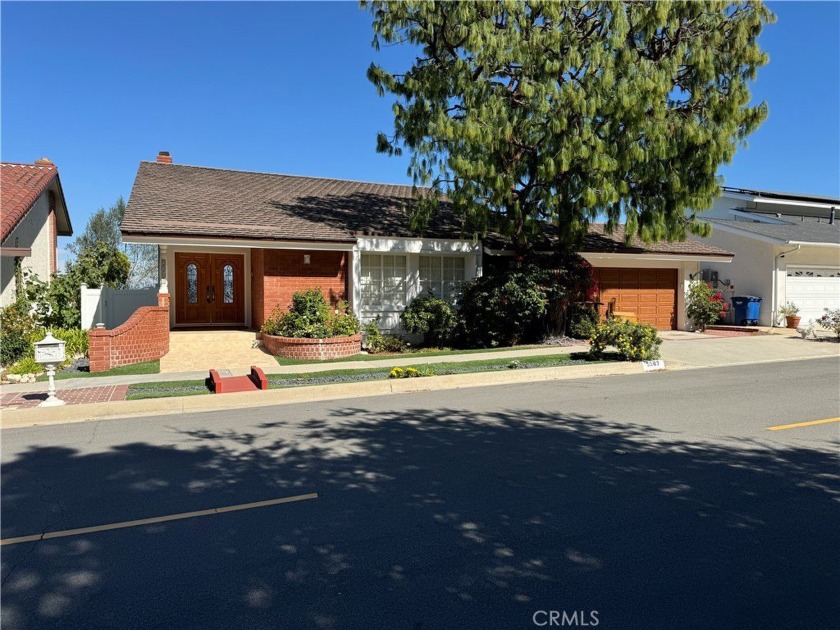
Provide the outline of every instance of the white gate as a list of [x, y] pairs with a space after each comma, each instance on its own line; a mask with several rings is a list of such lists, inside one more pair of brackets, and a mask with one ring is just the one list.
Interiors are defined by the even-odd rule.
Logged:
[[107, 287], [92, 289], [82, 283], [81, 288], [81, 329], [91, 329], [99, 323], [103, 323], [107, 329], [113, 329], [125, 322], [137, 309], [143, 306], [156, 306], [158, 289], [154, 287], [146, 289], [132, 290], [128, 289], [120, 290]]

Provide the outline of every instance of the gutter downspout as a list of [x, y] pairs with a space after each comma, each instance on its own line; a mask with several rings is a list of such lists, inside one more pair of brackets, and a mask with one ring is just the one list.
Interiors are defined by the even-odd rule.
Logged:
[[776, 302], [778, 263], [779, 259], [791, 253], [798, 252], [801, 248], [801, 244], [786, 252], [782, 252], [774, 257], [774, 266], [772, 278], [772, 286], [771, 290], [772, 298], [771, 323], [771, 328], [776, 327], [777, 315], [777, 306]]

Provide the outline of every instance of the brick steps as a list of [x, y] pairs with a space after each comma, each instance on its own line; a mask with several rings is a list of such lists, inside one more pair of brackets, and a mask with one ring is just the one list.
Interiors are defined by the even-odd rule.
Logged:
[[216, 370], [210, 370], [210, 375], [208, 379], [208, 385], [215, 394], [232, 393], [263, 390], [268, 389], [268, 382], [265, 373], [259, 367], [251, 366], [251, 371], [249, 375], [233, 377], [226, 377], [222, 378]]

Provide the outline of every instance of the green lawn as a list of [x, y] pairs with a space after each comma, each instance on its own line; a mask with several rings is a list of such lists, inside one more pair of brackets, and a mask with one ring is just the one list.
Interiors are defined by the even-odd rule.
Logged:
[[[331, 362], [374, 361], [422, 357], [488, 353], [544, 347], [536, 345], [526, 345], [522, 346], [490, 348], [484, 349], [455, 350], [451, 349], [437, 349], [419, 350], [412, 352], [399, 353], [359, 354], [339, 359], [329, 360]], [[312, 359], [293, 359], [275, 356], [275, 360], [282, 366], [295, 365], [317, 364], [327, 362], [322, 360]]]
[[[93, 378], [107, 376], [132, 375], [145, 374], [155, 374], [160, 373], [160, 364], [159, 360], [118, 367], [107, 371], [93, 373], [87, 372], [60, 372], [56, 374], [55, 379], [60, 380], [75, 378]], [[37, 377], [36, 381], [46, 381], [48, 377], [44, 373]]]
[[211, 393], [202, 380], [184, 380], [182, 381], [167, 381], [140, 383], [130, 385], [126, 396], [126, 400], [137, 400], [151, 398], [204, 395]]
[[[566, 353], [528, 357], [517, 359], [487, 359], [463, 362], [441, 362], [415, 366], [419, 369], [433, 371], [434, 375], [456, 374], [511, 369], [512, 362], [517, 361], [522, 369], [568, 365], [576, 361], [597, 362], [609, 362], [617, 360], [615, 356], [608, 354], [599, 359], [592, 358], [584, 351], [571, 354]], [[290, 374], [273, 374], [268, 376], [270, 388], [298, 387], [315, 384], [327, 384], [358, 381], [387, 379], [391, 366], [351, 369], [339, 369], [317, 372], [305, 372]], [[130, 400], [149, 398], [191, 395], [201, 395], [210, 393], [203, 380], [156, 382], [131, 385], [126, 398]]]

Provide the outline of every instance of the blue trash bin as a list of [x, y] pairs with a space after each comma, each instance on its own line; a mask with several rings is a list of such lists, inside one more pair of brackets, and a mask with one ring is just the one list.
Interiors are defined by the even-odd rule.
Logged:
[[732, 298], [732, 303], [734, 315], [734, 323], [737, 325], [757, 325], [760, 311], [761, 297], [753, 296], [736, 296]]

